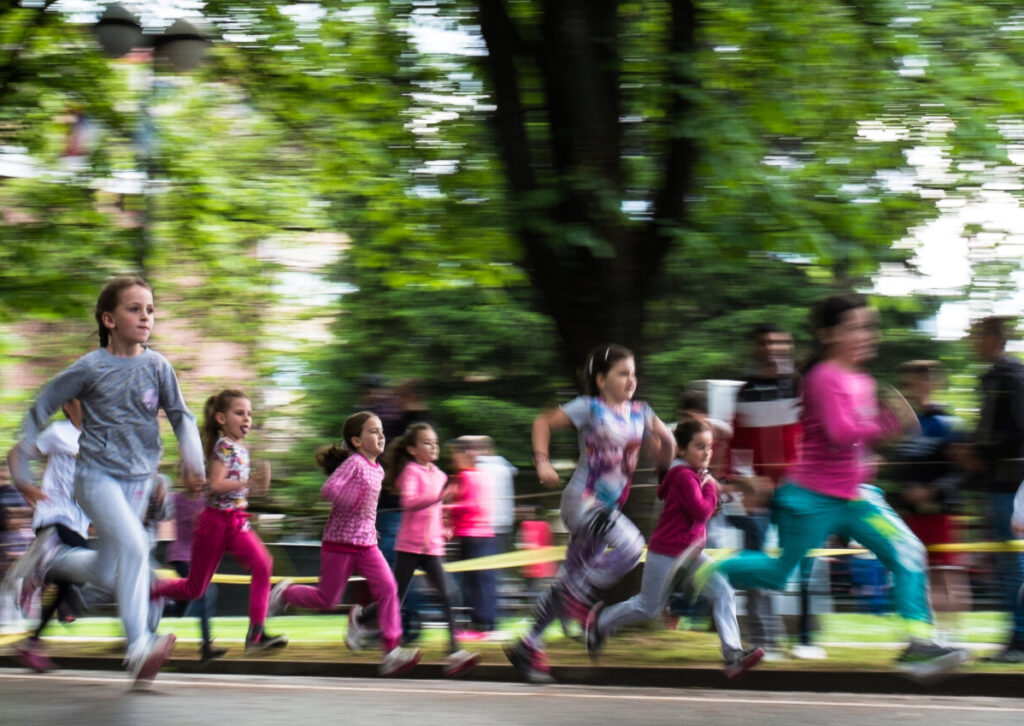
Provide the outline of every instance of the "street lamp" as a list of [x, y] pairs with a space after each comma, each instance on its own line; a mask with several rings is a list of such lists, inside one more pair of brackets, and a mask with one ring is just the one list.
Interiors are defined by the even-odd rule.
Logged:
[[154, 156], [149, 133], [149, 104], [154, 91], [153, 79], [158, 57], [166, 58], [176, 71], [188, 71], [198, 66], [209, 42], [196, 27], [183, 19], [178, 19], [160, 34], [145, 34], [136, 15], [121, 5], [109, 4], [93, 28], [98, 44], [109, 58], [120, 58], [137, 48], [150, 47], [154, 48], [152, 72], [148, 76], [148, 89], [141, 102], [140, 115], [140, 134], [143, 162], [145, 173], [142, 183], [142, 193], [145, 206], [145, 215], [139, 227], [139, 231], [136, 262], [140, 272], [144, 272], [146, 259], [150, 248], [149, 232], [153, 201], [149, 192], [149, 183], [154, 177]]
[[99, 44], [107, 56], [113, 58], [122, 57], [136, 47], [153, 46], [157, 54], [167, 58], [177, 71], [186, 71], [195, 68], [200, 62], [208, 44], [207, 40], [195, 26], [183, 19], [178, 19], [161, 34], [145, 34], [137, 17], [123, 6], [115, 3], [108, 6], [93, 28]]

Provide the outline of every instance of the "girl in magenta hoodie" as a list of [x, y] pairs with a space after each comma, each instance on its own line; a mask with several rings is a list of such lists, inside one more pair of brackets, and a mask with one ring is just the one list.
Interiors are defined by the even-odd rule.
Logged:
[[[653, 618], [661, 613], [673, 589], [682, 554], [688, 550], [692, 553], [703, 548], [706, 537], [706, 524], [718, 505], [719, 486], [708, 470], [712, 452], [712, 430], [706, 422], [687, 418], [676, 427], [677, 458], [659, 485], [657, 494], [664, 504], [659, 520], [649, 540], [640, 593], [627, 600], [607, 608], [600, 605], [592, 610], [586, 624], [586, 646], [591, 657], [596, 657], [605, 639], [624, 626]], [[741, 644], [733, 590], [720, 575], [706, 585], [703, 593], [710, 602], [725, 661], [726, 676], [733, 677], [756, 665], [764, 655], [762, 648], [745, 650]], [[710, 557], [702, 551], [696, 557], [699, 562], [710, 561]]]

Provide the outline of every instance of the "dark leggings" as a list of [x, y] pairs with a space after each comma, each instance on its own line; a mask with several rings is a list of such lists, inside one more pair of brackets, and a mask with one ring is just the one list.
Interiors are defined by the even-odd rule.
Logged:
[[[454, 652], [459, 649], [455, 634], [455, 625], [447, 591], [442, 556], [396, 551], [394, 574], [396, 579], [399, 603], [403, 603], [416, 569], [422, 569], [439, 596], [449, 628], [450, 652]], [[372, 603], [364, 611], [361, 622], [371, 622], [376, 616], [376, 603]]]
[[[44, 629], [53, 617], [62, 603], [69, 608], [72, 602], [71, 593], [72, 584], [65, 581], [59, 581], [55, 583], [57, 590], [57, 595], [48, 603], [43, 603], [39, 623], [32, 637], [38, 639]], [[62, 543], [71, 547], [87, 547], [87, 541], [82, 535], [63, 524], [53, 524]]]

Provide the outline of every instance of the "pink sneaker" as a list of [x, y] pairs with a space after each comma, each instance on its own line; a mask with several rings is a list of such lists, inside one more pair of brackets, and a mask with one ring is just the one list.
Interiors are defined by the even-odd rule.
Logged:
[[173, 634], [168, 634], [156, 638], [151, 645], [149, 651], [139, 660], [134, 670], [134, 688], [144, 688], [150, 683], [173, 652], [177, 637]]
[[472, 630], [456, 631], [456, 638], [458, 641], [473, 642], [478, 642], [487, 639], [488, 635], [484, 632]]
[[25, 644], [17, 647], [17, 661], [23, 666], [38, 673], [44, 673], [57, 669], [57, 664], [42, 652], [37, 644]]

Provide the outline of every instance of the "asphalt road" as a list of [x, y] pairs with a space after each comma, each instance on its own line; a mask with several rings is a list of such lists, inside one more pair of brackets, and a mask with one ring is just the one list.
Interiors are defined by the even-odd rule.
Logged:
[[546, 724], [594, 726], [601, 724], [739, 724], [758, 726], [897, 724], [953, 725], [1020, 724], [1024, 714], [1024, 700], [994, 698], [785, 693], [691, 689], [629, 688], [554, 685], [537, 687], [517, 683], [164, 674], [146, 691], [131, 691], [126, 675], [119, 673], [65, 671], [42, 675], [0, 668], [0, 725], [87, 726], [317, 726], [324, 724], [427, 726], [502, 726], [506, 724]]

